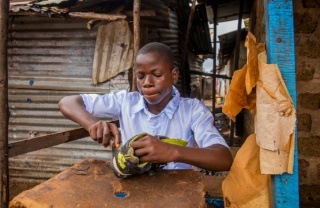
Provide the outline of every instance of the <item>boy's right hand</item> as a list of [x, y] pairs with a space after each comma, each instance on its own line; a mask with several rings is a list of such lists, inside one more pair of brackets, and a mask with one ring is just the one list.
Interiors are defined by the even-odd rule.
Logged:
[[109, 123], [105, 121], [98, 121], [90, 126], [89, 129], [89, 133], [92, 139], [98, 142], [98, 143], [102, 143], [103, 147], [107, 148], [110, 144], [111, 139], [113, 138], [114, 140], [115, 145], [117, 148], [120, 147], [121, 141], [119, 129], [115, 123]]

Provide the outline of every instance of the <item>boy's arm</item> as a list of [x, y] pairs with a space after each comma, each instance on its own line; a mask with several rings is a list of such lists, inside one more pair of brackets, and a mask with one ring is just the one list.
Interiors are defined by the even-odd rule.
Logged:
[[228, 171], [232, 165], [233, 159], [232, 155], [230, 151], [227, 147], [224, 146], [219, 144], [215, 144], [205, 148], [188, 147], [182, 148], [177, 147], [175, 159], [177, 161], [190, 164], [206, 170], [217, 171]]
[[226, 171], [230, 169], [233, 159], [230, 150], [226, 147], [222, 145], [217, 144], [204, 148], [188, 147], [184, 147], [176, 145], [169, 144], [161, 141], [149, 135], [142, 138], [132, 143], [132, 146], [135, 150], [135, 155], [139, 156], [141, 162], [165, 163], [170, 162], [180, 162], [190, 164], [206, 170], [217, 171]]
[[70, 96], [67, 96], [63, 98], [59, 101], [59, 108], [62, 114], [67, 118], [79, 124], [83, 127], [84, 127], [88, 132], [91, 125], [98, 122], [100, 120], [88, 113], [86, 110], [81, 96], [79, 95], [74, 95]]
[[97, 141], [103, 144], [104, 147], [107, 147], [109, 144], [111, 133], [114, 138], [116, 146], [120, 146], [120, 133], [115, 123], [111, 123], [99, 121], [99, 119], [90, 114], [85, 108], [83, 100], [80, 95], [73, 95], [71, 96], [67, 96], [61, 99], [58, 105], [61, 112], [65, 117], [77, 123], [86, 129], [89, 133], [93, 140]]

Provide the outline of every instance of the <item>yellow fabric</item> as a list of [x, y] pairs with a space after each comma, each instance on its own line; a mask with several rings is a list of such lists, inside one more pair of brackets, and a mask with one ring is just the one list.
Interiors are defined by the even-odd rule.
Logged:
[[224, 199], [225, 207], [228, 208], [258, 207], [263, 208], [269, 208], [270, 206], [269, 193], [268, 189], [270, 180], [270, 176], [261, 174], [260, 171], [259, 152], [260, 148], [256, 143], [256, 138], [254, 133], [247, 138], [245, 142], [239, 150], [236, 155], [232, 166], [227, 176], [222, 183], [222, 190]]

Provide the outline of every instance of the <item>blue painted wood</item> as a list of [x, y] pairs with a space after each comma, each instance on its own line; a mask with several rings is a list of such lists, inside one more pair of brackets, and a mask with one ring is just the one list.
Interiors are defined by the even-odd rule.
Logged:
[[[295, 106], [296, 108], [296, 86], [295, 63], [294, 29], [293, 18], [293, 0], [264, 0], [265, 13], [266, 43], [268, 58], [268, 63], [273, 63], [278, 65], [289, 92], [293, 100]], [[294, 170], [293, 174], [287, 174], [277, 175], [272, 177], [273, 207], [278, 208], [292, 208], [299, 207], [299, 191], [298, 168], [297, 134], [297, 130], [296, 132], [295, 143]]]
[[219, 198], [205, 197], [205, 199], [206, 203], [213, 206], [217, 208], [223, 208], [224, 206], [224, 202], [223, 198]]

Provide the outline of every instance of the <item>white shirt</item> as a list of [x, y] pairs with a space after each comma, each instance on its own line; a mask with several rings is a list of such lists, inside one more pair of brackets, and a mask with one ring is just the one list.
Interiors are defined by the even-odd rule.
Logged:
[[[197, 99], [179, 97], [181, 96], [177, 89], [173, 86], [173, 97], [164, 109], [157, 115], [152, 114], [148, 110], [143, 97], [139, 92], [132, 92], [122, 91], [102, 95], [92, 94], [81, 94], [87, 111], [95, 116], [104, 117], [119, 117], [122, 141], [124, 145], [129, 139], [138, 134], [145, 132], [153, 136], [158, 135], [186, 140], [188, 141], [188, 146], [192, 146], [196, 145], [201, 148], [207, 147], [214, 144], [220, 144], [228, 147], [228, 146], [213, 124], [213, 114], [208, 110], [204, 104]], [[193, 167], [190, 164], [176, 163], [172, 162], [167, 165], [165, 169], [189, 169]]]

